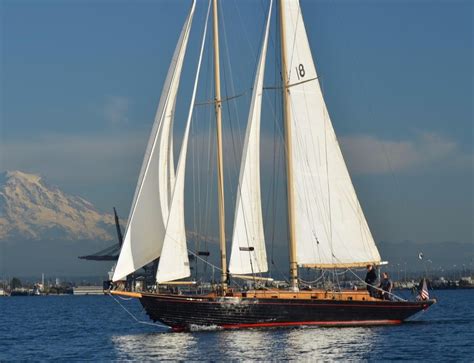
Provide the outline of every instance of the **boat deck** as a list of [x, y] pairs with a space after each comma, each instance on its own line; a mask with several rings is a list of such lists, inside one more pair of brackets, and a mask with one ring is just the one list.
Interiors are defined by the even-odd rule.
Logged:
[[149, 316], [154, 322], [159, 321], [177, 331], [188, 330], [193, 326], [216, 326], [226, 329], [260, 327], [275, 327], [309, 325], [349, 326], [399, 324], [418, 312], [426, 309], [437, 301], [433, 300], [419, 301], [396, 301], [384, 300], [370, 297], [367, 291], [343, 291], [305, 290], [296, 292], [275, 289], [263, 290], [233, 291], [229, 289], [225, 296], [213, 292], [206, 294], [193, 294], [162, 292], [157, 293], [141, 292], [112, 291], [110, 294], [138, 298]]
[[[357, 291], [352, 290], [334, 291], [328, 291], [319, 289], [305, 290], [294, 292], [286, 290], [273, 289], [267, 290], [259, 290], [237, 291], [230, 289], [229, 290], [224, 297], [246, 298], [267, 299], [289, 299], [312, 300], [350, 301], [383, 301], [380, 299], [371, 297], [368, 292], [363, 290]], [[145, 295], [149, 296], [158, 295], [177, 295], [164, 292], [157, 293], [147, 292], [133, 292], [117, 290], [111, 290], [110, 294], [138, 298], [140, 298]], [[178, 295], [183, 297], [187, 296], [197, 298], [205, 298], [214, 299], [218, 297], [218, 295], [215, 291], [207, 294], [197, 294], [188, 295], [186, 294]]]

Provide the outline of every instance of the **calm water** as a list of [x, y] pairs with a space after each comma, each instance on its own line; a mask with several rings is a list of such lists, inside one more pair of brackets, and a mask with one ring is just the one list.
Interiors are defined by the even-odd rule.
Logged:
[[[260, 329], [233, 331], [199, 331], [188, 333], [172, 333], [163, 328], [136, 323], [110, 296], [84, 296], [18, 297], [0, 298], [0, 361], [17, 359], [26, 360], [47, 360], [51, 359], [72, 360], [160, 360], [164, 359], [181, 360], [222, 360], [226, 359], [258, 360], [281, 359], [316, 360], [380, 360], [395, 359], [451, 361], [474, 361], [474, 290], [435, 291], [439, 303], [423, 314], [416, 321], [397, 326], [353, 328], [320, 328], [316, 327], [283, 329]], [[120, 301], [141, 320], [148, 321], [138, 301]]]

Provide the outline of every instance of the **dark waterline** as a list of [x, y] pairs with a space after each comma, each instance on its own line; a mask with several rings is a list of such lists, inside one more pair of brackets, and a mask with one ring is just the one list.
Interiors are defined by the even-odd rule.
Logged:
[[[415, 320], [398, 326], [347, 328], [327, 328], [309, 327], [286, 329], [259, 329], [232, 331], [199, 331], [187, 333], [171, 333], [166, 329], [155, 326], [136, 323], [110, 296], [82, 296], [8, 297], [0, 298], [0, 360], [48, 360], [52, 359], [71, 360], [142, 360], [146, 359], [205, 360], [239, 359], [248, 360], [290, 359], [317, 360], [387, 360], [402, 359], [411, 360], [474, 361], [474, 290], [445, 290], [432, 293], [440, 302]], [[137, 300], [121, 300], [122, 304], [141, 320], [149, 322]]]

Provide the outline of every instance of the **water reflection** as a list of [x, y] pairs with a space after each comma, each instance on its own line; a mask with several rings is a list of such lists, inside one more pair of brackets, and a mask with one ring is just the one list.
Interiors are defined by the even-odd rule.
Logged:
[[225, 331], [220, 334], [217, 338], [216, 346], [221, 352], [225, 352], [225, 358], [229, 359], [246, 360], [259, 360], [268, 359], [273, 356], [274, 346], [275, 341], [273, 335], [272, 329], [268, 330], [258, 329], [253, 329], [249, 330], [243, 330]]
[[303, 327], [299, 329], [293, 329], [287, 333], [286, 340], [285, 358], [292, 359], [304, 358], [310, 360], [339, 360], [366, 359], [368, 356], [360, 355], [370, 351], [375, 340], [376, 342], [377, 331], [373, 329], [356, 327], [334, 328]]
[[363, 328], [330, 328], [305, 327], [288, 329], [258, 329], [227, 331], [210, 331], [183, 333], [155, 333], [119, 336], [112, 337], [112, 341], [116, 351], [118, 359], [148, 360], [152, 359], [191, 360], [263, 360], [276, 359], [291, 360], [295, 359], [312, 360], [332, 360], [367, 359], [367, 352], [372, 351], [372, 346], [377, 340], [377, 329]]
[[117, 354], [118, 360], [148, 360], [152, 359], [161, 360], [165, 359], [182, 360], [187, 360], [192, 359], [191, 356], [198, 348], [196, 346], [196, 339], [192, 333], [180, 333], [180, 334], [164, 332], [154, 333], [130, 335], [118, 336], [112, 336], [112, 342]]

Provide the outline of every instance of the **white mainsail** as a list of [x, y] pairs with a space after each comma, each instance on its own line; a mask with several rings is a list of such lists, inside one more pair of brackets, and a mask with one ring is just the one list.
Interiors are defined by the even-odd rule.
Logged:
[[176, 182], [173, 191], [169, 214], [166, 227], [166, 233], [156, 276], [157, 283], [161, 283], [176, 280], [190, 276], [189, 260], [186, 239], [184, 204], [184, 195], [185, 173], [187, 151], [189, 134], [200, 72], [207, 30], [208, 21], [210, 9], [210, 2], [209, 2], [199, 58], [189, 112], [177, 167], [176, 178]]
[[180, 77], [195, 8], [195, 1], [193, 1], [190, 12], [185, 22], [178, 41], [167, 76], [159, 104], [151, 134], [148, 143], [135, 193], [122, 247], [118, 261], [114, 272], [113, 281], [123, 280], [128, 275], [159, 257], [161, 252], [165, 235], [165, 228], [168, 218], [170, 197], [172, 193], [175, 178], [172, 151], [172, 125], [175, 102], [179, 85]]
[[285, 16], [284, 33], [286, 44], [286, 70], [288, 78], [287, 90], [289, 94], [288, 108], [291, 119], [291, 132], [292, 170], [294, 185], [288, 192], [293, 193], [294, 203], [295, 235], [297, 260], [298, 265], [318, 267], [335, 267], [354, 266], [380, 262], [380, 256], [368, 226], [354, 189], [337, 140], [323, 97], [308, 41], [300, 7], [299, 0], [282, 0], [282, 10]]
[[261, 108], [266, 54], [272, 6], [271, 0], [268, 14], [265, 33], [254, 84], [242, 157], [236, 203], [231, 255], [230, 257], [229, 270], [231, 274], [239, 274], [260, 273], [268, 271], [268, 267], [265, 244], [261, 203], [260, 174], [260, 128]]

